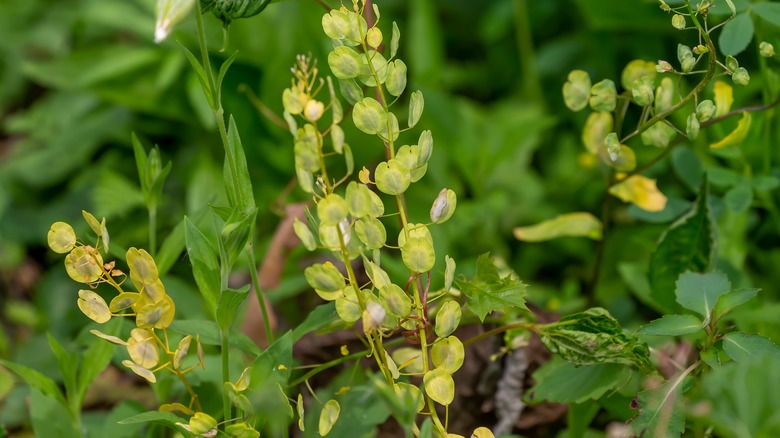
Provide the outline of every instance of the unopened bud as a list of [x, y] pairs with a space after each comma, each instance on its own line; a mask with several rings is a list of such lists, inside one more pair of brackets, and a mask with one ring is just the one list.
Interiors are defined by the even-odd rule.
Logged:
[[204, 435], [208, 433], [217, 426], [217, 421], [213, 418], [207, 414], [202, 412], [196, 412], [190, 419], [189, 424], [191, 433], [197, 436]]
[[433, 223], [442, 223], [448, 220], [454, 212], [456, 206], [457, 200], [455, 192], [449, 189], [442, 189], [432, 205], [430, 212], [430, 218]]
[[740, 67], [733, 71], [732, 78], [733, 83], [739, 85], [743, 86], [747, 86], [750, 80], [750, 77], [748, 72], [744, 67]]
[[669, 12], [671, 9], [669, 5], [663, 0], [660, 0], [660, 6], [661, 10], [665, 12]]
[[678, 44], [677, 54], [679, 63], [680, 63], [682, 71], [686, 73], [690, 72], [696, 64], [696, 60], [693, 56], [691, 49], [687, 46], [682, 44]]
[[674, 70], [673, 66], [668, 62], [664, 60], [659, 60], [658, 63], [655, 68], [658, 73], [673, 72]]
[[727, 56], [725, 60], [725, 64], [727, 69], [732, 72], [739, 68], [739, 63], [735, 57], [731, 56]]
[[324, 109], [324, 104], [321, 102], [314, 99], [310, 99], [306, 104], [304, 110], [304, 115], [308, 121], [314, 122], [318, 120], [323, 115]]
[[183, 20], [191, 10], [195, 3], [195, 0], [157, 0], [156, 14], [155, 35], [154, 39], [156, 43], [160, 43], [167, 38], [174, 26]]
[[612, 132], [607, 135], [604, 142], [608, 153], [610, 158], [614, 162], [620, 157], [621, 145], [616, 133]]
[[760, 55], [763, 57], [771, 58], [775, 55], [775, 51], [773, 45], [770, 43], [764, 41], [760, 43], [759, 47]]
[[693, 48], [693, 53], [697, 55], [705, 54], [709, 52], [709, 49], [705, 46], [700, 44]]

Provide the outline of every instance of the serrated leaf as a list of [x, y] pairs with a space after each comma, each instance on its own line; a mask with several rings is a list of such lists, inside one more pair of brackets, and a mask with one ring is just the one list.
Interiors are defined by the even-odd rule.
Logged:
[[675, 293], [675, 283], [680, 275], [685, 271], [702, 272], [709, 267], [713, 255], [715, 236], [715, 225], [710, 213], [707, 178], [703, 178], [699, 196], [691, 211], [669, 227], [661, 237], [657, 247], [651, 256], [649, 272], [649, 277], [653, 299], [669, 313], [674, 313], [677, 308]]
[[649, 373], [653, 368], [649, 360], [650, 355], [648, 347], [634, 336], [625, 333], [619, 323], [604, 308], [592, 308], [585, 311], [563, 317], [557, 322], [538, 327], [537, 332], [543, 344], [552, 352], [558, 354], [568, 361], [578, 365], [587, 365], [599, 363], [617, 363], [637, 366], [641, 371]]
[[639, 328], [636, 334], [653, 335], [676, 336], [698, 332], [702, 329], [702, 323], [699, 319], [692, 315], [666, 315]]
[[714, 315], [719, 318], [731, 311], [734, 308], [746, 302], [755, 296], [761, 290], [754, 288], [745, 288], [732, 291], [719, 297], [716, 305], [713, 311]]
[[510, 276], [500, 277], [497, 269], [488, 253], [480, 255], [477, 261], [477, 270], [476, 277], [472, 280], [456, 280], [457, 285], [467, 297], [467, 305], [483, 321], [487, 314], [497, 310], [501, 310], [508, 307], [512, 307], [527, 310], [525, 303], [526, 285], [521, 281]]
[[685, 272], [677, 279], [675, 292], [677, 302], [685, 308], [693, 311], [705, 317], [706, 322], [711, 319], [711, 313], [717, 302], [719, 297], [727, 293], [731, 290], [731, 285], [726, 275], [721, 272], [698, 273], [690, 272]]
[[602, 224], [600, 220], [591, 214], [586, 212], [575, 212], [561, 215], [534, 225], [514, 228], [513, 233], [518, 240], [530, 242], [539, 242], [562, 237], [586, 237], [595, 240], [600, 240], [602, 236]]
[[545, 401], [561, 403], [582, 403], [588, 400], [596, 400], [612, 389], [625, 383], [630, 375], [630, 368], [624, 365], [616, 364], [598, 364], [583, 366], [579, 366], [560, 359], [555, 358], [546, 363], [533, 374], [535, 385], [529, 392], [534, 401]]
[[631, 431], [638, 436], [674, 438], [681, 436], [685, 428], [685, 419], [683, 405], [683, 399], [682, 382], [692, 368], [690, 368], [675, 378], [656, 388], [644, 390], [637, 395], [637, 405], [640, 413], [630, 422]]
[[768, 338], [758, 334], [750, 334], [742, 332], [734, 332], [726, 334], [723, 338], [723, 348], [730, 357], [737, 362], [751, 361], [759, 359], [765, 356], [771, 357], [775, 360], [780, 360], [780, 347]]

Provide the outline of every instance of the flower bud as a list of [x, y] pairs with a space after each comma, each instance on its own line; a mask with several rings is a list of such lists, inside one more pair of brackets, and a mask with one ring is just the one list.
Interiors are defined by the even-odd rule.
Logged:
[[693, 53], [697, 55], [705, 54], [709, 52], [709, 49], [705, 46], [700, 44], [693, 48]]
[[685, 17], [679, 14], [675, 14], [672, 18], [672, 23], [673, 27], [679, 30], [683, 30], [685, 28], [686, 24]]
[[308, 121], [314, 122], [318, 120], [323, 115], [324, 109], [324, 104], [321, 102], [314, 99], [310, 99], [306, 104], [304, 110], [304, 115]]
[[191, 433], [195, 435], [205, 435], [217, 426], [217, 421], [212, 417], [205, 413], [201, 412], [196, 412], [190, 419], [189, 424]]
[[661, 80], [661, 84], [657, 87], [655, 96], [654, 109], [656, 114], [666, 110], [672, 106], [674, 94], [674, 84], [671, 78], [666, 77]]
[[659, 60], [658, 63], [655, 68], [658, 73], [673, 72], [674, 70], [673, 66], [668, 62], [664, 60]]
[[725, 64], [727, 69], [732, 72], [739, 68], [739, 64], [737, 60], [732, 56], [727, 56], [725, 60]]
[[775, 55], [775, 51], [773, 45], [765, 41], [760, 43], [759, 47], [760, 55], [763, 57], [771, 58]]
[[735, 84], [743, 86], [747, 86], [750, 80], [750, 77], [748, 72], [744, 67], [740, 67], [733, 71], [732, 80]]
[[714, 103], [710, 100], [704, 100], [698, 104], [696, 111], [696, 116], [699, 122], [705, 122], [711, 119], [715, 115], [716, 111], [716, 107]]
[[671, 9], [669, 5], [663, 0], [660, 0], [660, 6], [661, 10], [665, 12], [669, 12]]
[[695, 140], [698, 136], [700, 129], [700, 124], [694, 112], [687, 117], [686, 132], [688, 137], [691, 141]]
[[195, 0], [158, 0], [156, 9], [155, 42], [159, 43], [166, 39], [175, 25], [183, 20], [191, 10], [195, 3]]
[[633, 82], [632, 89], [631, 89], [634, 100], [639, 106], [647, 106], [653, 103], [654, 95], [654, 85], [652, 77], [648, 76], [643, 76]]
[[241, 18], [248, 18], [258, 14], [264, 10], [271, 2], [264, 0], [200, 0], [203, 13], [210, 11], [223, 22], [224, 26], [228, 26], [233, 20]]
[[449, 189], [442, 189], [432, 205], [430, 212], [430, 218], [433, 223], [442, 223], [446, 221], [451, 217], [455, 210], [457, 200], [455, 192]]

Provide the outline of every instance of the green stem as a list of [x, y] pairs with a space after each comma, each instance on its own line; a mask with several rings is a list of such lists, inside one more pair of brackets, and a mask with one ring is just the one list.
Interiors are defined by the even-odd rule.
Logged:
[[[221, 329], [221, 352], [222, 378], [222, 382], [230, 382], [229, 355], [229, 328]], [[224, 420], [226, 421], [232, 418], [232, 409], [227, 391], [223, 390], [222, 389], [223, 412]]]
[[156, 205], [148, 207], [148, 212], [149, 242], [149, 246], [152, 257], [156, 257], [156, 238], [157, 216], [157, 210]]
[[523, 91], [529, 98], [540, 105], [544, 106], [544, 100], [542, 94], [542, 87], [536, 67], [532, 32], [532, 28], [528, 12], [528, 4], [527, 0], [514, 0], [514, 9], [515, 33], [521, 65], [523, 82]]
[[270, 320], [264, 296], [260, 287], [256, 264], [253, 250], [252, 249], [253, 243], [251, 240], [247, 246], [246, 251], [249, 262], [249, 269], [253, 288], [258, 300], [259, 301], [268, 343], [270, 346], [274, 341], [274, 336], [270, 324]]

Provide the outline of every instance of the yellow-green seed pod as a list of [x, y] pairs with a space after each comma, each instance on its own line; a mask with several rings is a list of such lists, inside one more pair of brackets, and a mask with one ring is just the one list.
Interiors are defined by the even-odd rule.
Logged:
[[750, 80], [750, 77], [748, 72], [744, 67], [740, 67], [733, 71], [732, 80], [734, 84], [743, 86], [747, 86]]
[[774, 56], [775, 54], [775, 50], [772, 44], [765, 41], [764, 41], [760, 43], [759, 48], [759, 52], [762, 57], [770, 58]]
[[563, 86], [562, 91], [565, 104], [571, 111], [580, 111], [586, 107], [591, 93], [591, 80], [587, 72], [580, 70], [574, 70], [569, 73], [567, 82]]
[[92, 283], [98, 280], [103, 275], [103, 259], [99, 252], [90, 246], [77, 246], [65, 258], [65, 262], [66, 271], [73, 280], [82, 283]]
[[62, 254], [70, 252], [75, 247], [76, 241], [76, 236], [72, 227], [68, 224], [64, 222], [54, 222], [52, 225], [48, 233], [47, 238], [48, 244], [51, 249], [56, 252]]

